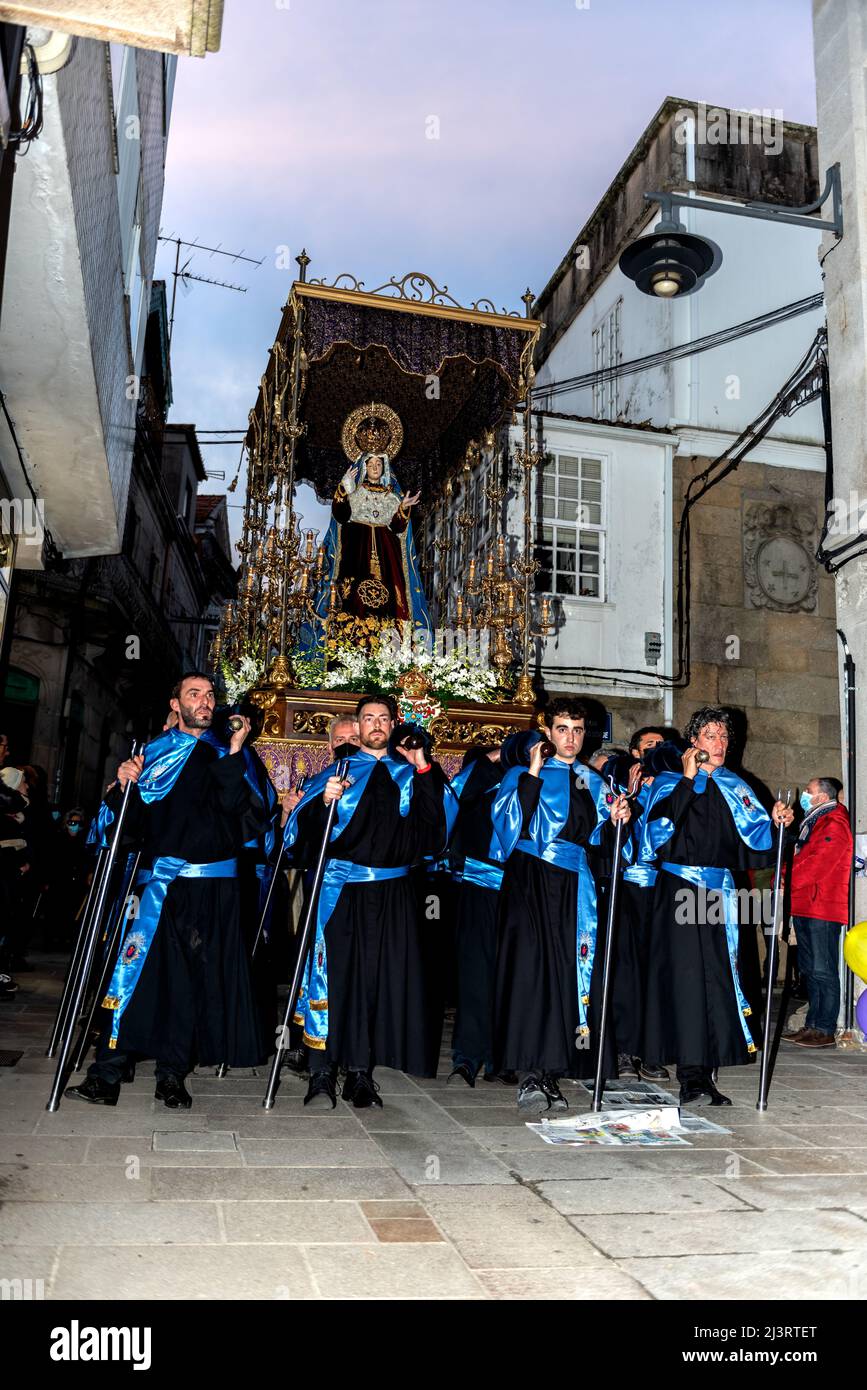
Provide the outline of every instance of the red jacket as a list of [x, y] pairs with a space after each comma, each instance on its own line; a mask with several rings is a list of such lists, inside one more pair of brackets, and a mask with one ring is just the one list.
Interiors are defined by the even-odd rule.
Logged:
[[805, 843], [794, 855], [791, 873], [791, 915], [847, 924], [849, 916], [849, 882], [853, 848], [853, 840], [846, 808], [840, 804], [818, 816]]

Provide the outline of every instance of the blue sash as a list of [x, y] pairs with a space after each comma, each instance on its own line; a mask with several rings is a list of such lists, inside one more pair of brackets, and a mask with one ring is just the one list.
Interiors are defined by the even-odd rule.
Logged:
[[740, 985], [737, 963], [739, 929], [738, 900], [732, 873], [727, 869], [682, 865], [664, 861], [659, 868], [696, 886], [702, 886], [709, 891], [721, 891], [728, 952], [741, 1025], [749, 1053], [754, 1053], [756, 1049], [746, 1019], [752, 1013]]
[[[330, 838], [332, 842], [343, 831], [357, 808], [370, 776], [379, 762], [385, 767], [400, 792], [399, 810], [402, 817], [409, 814], [415, 770], [404, 758], [395, 759], [388, 755], [378, 759], [360, 748], [350, 759], [347, 779], [350, 783], [339, 800]], [[298, 816], [318, 796], [322, 794], [329, 778], [335, 775], [336, 767], [332, 764], [310, 778], [305, 784], [304, 795], [289, 816], [284, 832], [284, 843], [288, 851], [294, 844], [298, 835]]]
[[577, 874], [576, 953], [579, 1024], [579, 1033], [589, 1035], [588, 1009], [590, 998], [590, 988], [597, 936], [597, 899], [595, 882], [589, 868], [585, 851], [582, 846], [569, 842], [553, 840], [540, 850], [535, 843], [527, 839], [520, 839], [514, 848], [555, 866]]
[[497, 865], [467, 857], [465, 858], [461, 875], [461, 880], [481, 887], [499, 891], [502, 883], [503, 869]]
[[315, 944], [308, 957], [293, 1021], [304, 1026], [304, 1041], [307, 1046], [319, 1050], [325, 1049], [328, 1032], [328, 990], [327, 959], [324, 929], [336, 906], [343, 887], [346, 883], [369, 883], [404, 878], [410, 874], [410, 866], [384, 867], [369, 867], [338, 859], [331, 859], [326, 862], [317, 906]]
[[[145, 805], [160, 800], [172, 790], [198, 740], [194, 735], [171, 729], [160, 734], [145, 747], [143, 770], [136, 784], [140, 796]], [[261, 778], [256, 776], [256, 762], [265, 771], [255, 754], [245, 744], [242, 748], [245, 780], [253, 793], [272, 815], [277, 802], [276, 793], [266, 772], [264, 779], [267, 786], [260, 785]], [[86, 843], [106, 847], [108, 830], [115, 820], [115, 812], [103, 800], [89, 831]], [[220, 741], [211, 730], [204, 730], [200, 740], [212, 746], [221, 758], [229, 753], [229, 746]], [[274, 836], [272, 827], [266, 852], [270, 853]], [[248, 847], [256, 847], [257, 841], [253, 840]]]
[[116, 1048], [121, 1017], [139, 981], [146, 956], [154, 937], [169, 887], [176, 878], [235, 878], [238, 872], [237, 859], [198, 864], [192, 864], [179, 858], [164, 856], [156, 859], [151, 869], [141, 871], [137, 877], [137, 886], [144, 885], [137, 915], [126, 935], [102, 1006], [113, 1010], [112, 1028], [108, 1046], [112, 1049]]
[[[597, 822], [589, 838], [591, 845], [600, 844], [602, 827], [609, 816], [614, 797], [598, 773], [578, 761], [568, 764], [552, 757], [540, 769], [541, 790], [538, 804], [528, 828], [528, 837], [537, 847], [540, 854], [545, 845], [558, 837], [568, 818], [572, 775], [580, 776], [596, 804]], [[494, 830], [505, 857], [512, 853], [521, 837], [522, 814], [518, 791], [518, 782], [527, 769], [517, 765], [506, 772], [495, 793], [492, 814]]]
[[[755, 794], [742, 779], [726, 768], [718, 768], [713, 774], [713, 781], [729, 807], [738, 834], [748, 849], [759, 852], [772, 847], [772, 822], [767, 813], [757, 800]], [[651, 813], [656, 803], [671, 794], [683, 777], [683, 773], [661, 773], [650, 787], [645, 811], [640, 821], [638, 862], [652, 862], [658, 855], [662, 847], [674, 835], [675, 825], [671, 819], [663, 816], [651, 821]], [[709, 777], [707, 772], [700, 770], [694, 780], [694, 795], [704, 794], [707, 788]]]
[[639, 863], [627, 867], [622, 874], [625, 881], [644, 888], [651, 887], [655, 884], [657, 876], [657, 870], [653, 865]]

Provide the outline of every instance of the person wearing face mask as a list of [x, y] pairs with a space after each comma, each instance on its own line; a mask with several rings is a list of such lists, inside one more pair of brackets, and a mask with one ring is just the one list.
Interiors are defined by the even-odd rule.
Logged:
[[847, 809], [837, 801], [840, 784], [832, 778], [814, 777], [801, 794], [800, 803], [805, 814], [798, 832], [791, 869], [791, 912], [796, 935], [800, 975], [806, 985], [809, 1004], [805, 1025], [796, 1031], [782, 1034], [784, 1041], [806, 1048], [833, 1048], [840, 1004], [839, 951], [841, 927], [849, 921], [849, 881], [852, 862], [853, 842]]
[[68, 949], [73, 943], [78, 915], [90, 881], [93, 853], [86, 843], [86, 824], [82, 808], [74, 808], [62, 814], [56, 838], [53, 844], [44, 908], [45, 932], [45, 944], [50, 948]]

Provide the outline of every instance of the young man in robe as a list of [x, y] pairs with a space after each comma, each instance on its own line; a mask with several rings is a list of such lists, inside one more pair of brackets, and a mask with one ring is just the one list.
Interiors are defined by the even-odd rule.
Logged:
[[436, 1039], [425, 976], [422, 931], [410, 869], [429, 855], [437, 857], [446, 849], [447, 829], [443, 800], [447, 782], [439, 764], [427, 762], [423, 748], [400, 747], [400, 757], [388, 754], [389, 739], [397, 718], [392, 697], [371, 696], [360, 699], [355, 716], [359, 743], [344, 781], [327, 769], [310, 780], [286, 827], [286, 842], [297, 862], [315, 863], [325, 830], [330, 805], [337, 802], [317, 910], [316, 933], [296, 1011], [309, 1052], [311, 1078], [305, 1104], [336, 1106], [338, 1068], [347, 1069], [342, 1095], [358, 1109], [383, 1104], [372, 1072], [378, 1064], [426, 1077], [436, 1073]]
[[493, 800], [502, 775], [499, 749], [472, 748], [466, 755], [460, 772], [451, 780], [452, 792], [458, 796], [458, 808], [449, 851], [457, 881], [455, 942], [457, 1002], [452, 1043], [454, 1065], [447, 1082], [461, 1080], [472, 1088], [482, 1067], [487, 1081], [499, 1080], [493, 1064], [492, 1022], [499, 905], [505, 856], [492, 826]]
[[773, 860], [773, 825], [790, 825], [794, 813], [781, 802], [775, 803], [770, 817], [760, 804], [754, 790], [725, 765], [732, 734], [731, 718], [723, 708], [705, 707], [692, 714], [685, 735], [689, 745], [682, 757], [682, 772], [663, 772], [653, 780], [642, 820], [639, 862], [656, 862], [658, 868], [649, 920], [649, 958], [643, 1055], [676, 1060], [681, 1104], [708, 1103], [718, 1106], [732, 1103], [715, 1085], [714, 1073], [719, 1067], [746, 1064], [756, 1050], [748, 1020], [751, 1012], [738, 973], [739, 914], [734, 874], [768, 866]]
[[[641, 863], [636, 853], [634, 862], [624, 870], [620, 902], [615, 960], [615, 976], [612, 1003], [613, 1019], [618, 1048], [618, 1077], [637, 1076], [646, 1080], [660, 1082], [670, 1080], [670, 1074], [662, 1062], [642, 1057], [644, 1000], [648, 967], [648, 936], [652, 889], [656, 876], [656, 867], [650, 863]], [[653, 775], [644, 769], [642, 761], [645, 755], [665, 741], [665, 730], [654, 726], [646, 726], [637, 730], [630, 739], [629, 754], [634, 759], [626, 788], [634, 798], [634, 817], [630, 828], [635, 839], [654, 779]]]
[[[513, 765], [505, 772], [494, 801], [493, 824], [508, 860], [503, 878], [494, 1011], [495, 1066], [520, 1074], [517, 1105], [526, 1112], [568, 1108], [557, 1081], [564, 1076], [591, 1076], [595, 1068], [600, 1004], [601, 967], [591, 988], [595, 958], [601, 966], [601, 952], [597, 952], [596, 888], [584, 848], [590, 843], [598, 844], [607, 823], [630, 819], [626, 798], [612, 794], [597, 772], [576, 761], [584, 740], [588, 713], [582, 702], [569, 697], [554, 699], [544, 713], [544, 734], [554, 754], [545, 762], [546, 742], [539, 737], [530, 748], [528, 768]], [[611, 1052], [608, 1074], [613, 1074], [615, 1051]], [[501, 757], [507, 761], [508, 739]]]
[[98, 817], [99, 830], [110, 840], [127, 783], [133, 783], [123, 833], [142, 849], [136, 886], [138, 910], [128, 926], [104, 1005], [109, 1014], [86, 1080], [65, 1095], [95, 1103], [116, 1105], [129, 1053], [156, 1058], [156, 1097], [170, 1108], [189, 1108], [193, 1102], [183, 1080], [194, 1065], [255, 1066], [267, 1058], [268, 1042], [255, 1001], [240, 920], [239, 856], [245, 844], [265, 831], [268, 816], [259, 791], [250, 782], [242, 750], [251, 725], [245, 718], [226, 746], [209, 734], [216, 700], [210, 676], [189, 671], [175, 685], [170, 703], [178, 722], [118, 768], [117, 783], [107, 794]]

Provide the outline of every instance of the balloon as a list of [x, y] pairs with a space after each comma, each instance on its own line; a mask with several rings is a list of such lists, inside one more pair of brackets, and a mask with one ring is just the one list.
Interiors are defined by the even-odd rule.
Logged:
[[855, 1013], [857, 1023], [862, 1033], [867, 1037], [867, 988], [861, 994], [857, 1002]]
[[867, 920], [854, 925], [844, 938], [844, 957], [849, 968], [867, 984]]

